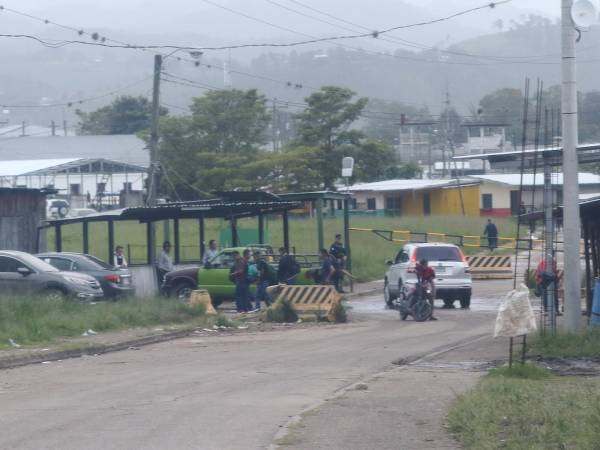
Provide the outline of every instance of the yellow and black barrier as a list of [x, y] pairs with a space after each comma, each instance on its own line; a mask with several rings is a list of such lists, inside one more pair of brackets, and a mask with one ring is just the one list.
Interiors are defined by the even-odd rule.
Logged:
[[514, 275], [512, 267], [512, 256], [468, 256], [466, 257], [473, 279], [512, 279]]
[[335, 309], [341, 300], [340, 294], [336, 291], [334, 287], [329, 285], [278, 285], [267, 288], [267, 292], [274, 303], [279, 299], [284, 299], [290, 302], [291, 306], [298, 315], [308, 314], [312, 314], [327, 318], [331, 322], [335, 322]]
[[191, 292], [190, 299], [190, 305], [197, 305], [201, 304], [205, 306], [205, 313], [208, 315], [218, 315], [212, 304], [212, 300], [210, 295], [208, 291], [204, 289], [199, 290], [195, 290]]

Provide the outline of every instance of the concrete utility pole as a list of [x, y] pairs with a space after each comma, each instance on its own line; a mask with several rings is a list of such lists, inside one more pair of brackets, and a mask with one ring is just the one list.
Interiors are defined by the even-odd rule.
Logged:
[[565, 317], [565, 331], [571, 333], [579, 331], [581, 319], [580, 225], [577, 146], [578, 142], [578, 121], [576, 73], [576, 55], [575, 48], [577, 33], [571, 14], [573, 0], [562, 0], [562, 95], [563, 160], [564, 248], [564, 295]]
[[149, 145], [150, 155], [149, 182], [147, 200], [148, 206], [155, 206], [157, 201], [159, 174], [158, 141], [159, 114], [160, 110], [160, 79], [162, 67], [162, 55], [155, 55], [154, 62], [154, 76], [153, 87], [152, 112], [151, 131]]

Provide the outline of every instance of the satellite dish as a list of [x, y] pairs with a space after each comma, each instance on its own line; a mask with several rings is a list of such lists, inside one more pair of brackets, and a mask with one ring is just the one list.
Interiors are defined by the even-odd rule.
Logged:
[[353, 172], [354, 162], [354, 158], [350, 157], [344, 157], [342, 161], [342, 177], [351, 177]]
[[577, 0], [573, 5], [571, 9], [571, 13], [572, 19], [576, 26], [583, 28], [588, 28], [597, 23], [598, 21], [598, 14], [596, 8], [592, 2], [588, 0]]

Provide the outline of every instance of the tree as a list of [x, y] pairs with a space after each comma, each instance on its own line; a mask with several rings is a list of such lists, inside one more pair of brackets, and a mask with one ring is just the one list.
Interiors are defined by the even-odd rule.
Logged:
[[299, 140], [305, 145], [317, 145], [330, 150], [336, 145], [349, 138], [348, 129], [359, 117], [368, 100], [360, 97], [356, 102], [352, 102], [355, 93], [349, 89], [332, 86], [327, 86], [305, 98], [308, 106], [304, 112], [299, 115]]
[[232, 153], [253, 151], [258, 145], [264, 143], [265, 137], [264, 131], [269, 121], [269, 117], [266, 107], [266, 98], [254, 89], [245, 91], [233, 89], [207, 92], [203, 97], [194, 98], [191, 106], [193, 127], [198, 134], [198, 138], [202, 141], [202, 145], [207, 151], [219, 153]]
[[160, 126], [161, 139], [159, 148], [160, 160], [164, 174], [161, 189], [181, 198], [196, 198], [200, 196], [209, 196], [211, 192], [238, 188], [249, 189], [261, 187], [265, 182], [270, 169], [260, 150], [268, 118], [265, 98], [254, 90], [223, 90], [210, 92], [201, 97], [192, 99], [191, 115], [186, 116], [162, 118]]
[[349, 144], [358, 145], [363, 137], [363, 133], [357, 130], [350, 130], [350, 126], [358, 119], [367, 102], [367, 98], [361, 98], [353, 102], [356, 93], [348, 89], [332, 86], [327, 86], [309, 96], [306, 100], [308, 107], [298, 117], [299, 144], [305, 146], [316, 147], [320, 148], [319, 160], [323, 187], [329, 189], [334, 188], [335, 180], [339, 178], [341, 159], [346, 155], [340, 152], [340, 146]]
[[[134, 134], [150, 128], [152, 115], [151, 103], [144, 97], [119, 96], [109, 105], [100, 108], [93, 112], [87, 113], [80, 110], [75, 111], [80, 120], [79, 127], [79, 134], [88, 135]], [[165, 108], [160, 108], [160, 116], [166, 116], [169, 111]]]

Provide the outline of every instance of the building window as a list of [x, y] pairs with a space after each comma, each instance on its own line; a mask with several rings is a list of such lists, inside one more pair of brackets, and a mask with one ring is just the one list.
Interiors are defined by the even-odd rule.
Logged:
[[123, 185], [123, 190], [126, 192], [131, 192], [132, 190], [132, 183], [130, 182], [124, 182]]
[[337, 200], [337, 210], [342, 210], [343, 208], [343, 201], [341, 200]]
[[487, 193], [489, 194], [482, 194], [482, 209], [488, 210], [493, 209], [493, 198], [492, 194]]
[[105, 193], [106, 191], [106, 183], [97, 183], [97, 193], [100, 194]]
[[357, 210], [357, 200], [356, 198], [352, 198], [350, 202], [350, 208], [355, 210], [356, 208]]
[[367, 198], [367, 209], [370, 210], [376, 210], [376, 199], [374, 198]]
[[386, 197], [386, 210], [390, 210], [396, 212], [400, 212], [401, 210], [401, 197]]
[[79, 195], [81, 194], [80, 190], [81, 186], [80, 184], [70, 184], [70, 195]]

